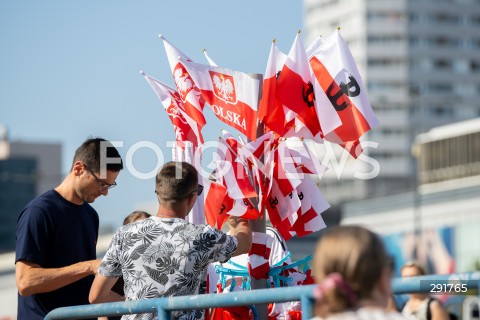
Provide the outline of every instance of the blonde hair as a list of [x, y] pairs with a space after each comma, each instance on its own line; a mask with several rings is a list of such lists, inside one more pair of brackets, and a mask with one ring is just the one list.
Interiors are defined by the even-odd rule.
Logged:
[[[390, 266], [390, 260], [387, 254], [382, 241], [376, 234], [361, 226], [339, 226], [327, 230], [321, 237], [316, 247], [314, 255], [314, 277], [320, 289], [324, 288], [321, 299], [317, 299], [317, 312], [322, 316], [355, 308], [359, 300], [371, 298], [374, 290], [385, 268]], [[321, 284], [331, 282], [332, 274], [335, 278], [334, 285]]]

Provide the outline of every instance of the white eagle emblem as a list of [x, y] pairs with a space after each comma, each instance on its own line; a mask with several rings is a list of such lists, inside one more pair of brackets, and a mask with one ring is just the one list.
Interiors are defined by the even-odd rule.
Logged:
[[236, 102], [236, 95], [235, 91], [234, 80], [232, 76], [227, 75], [211, 71], [210, 72], [211, 79], [214, 86], [214, 94], [219, 98], [225, 102], [235, 104]]
[[174, 70], [173, 75], [174, 81], [180, 95], [183, 102], [185, 102], [188, 94], [193, 88], [193, 82], [190, 77], [188, 73], [184, 70], [183, 66], [179, 64]]

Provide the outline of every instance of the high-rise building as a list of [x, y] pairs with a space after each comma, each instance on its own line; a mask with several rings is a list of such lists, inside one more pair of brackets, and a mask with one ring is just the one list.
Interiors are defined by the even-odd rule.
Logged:
[[[377, 148], [366, 148], [365, 153], [380, 164], [380, 173], [376, 178], [369, 180], [357, 179], [351, 176], [339, 179], [331, 174], [321, 180], [320, 187], [330, 202], [335, 203], [366, 197], [400, 192], [414, 187], [416, 182], [414, 159], [411, 154], [412, 141], [416, 135], [433, 127], [480, 116], [480, 0], [304, 0], [306, 46], [319, 36], [328, 37], [337, 27], [341, 27], [341, 34], [348, 44], [368, 89], [368, 95], [375, 113], [380, 121], [380, 125], [367, 134], [362, 140], [379, 143]], [[361, 170], [368, 170], [370, 163], [357, 164]]]
[[44, 143], [13, 141], [9, 141], [6, 129], [0, 125], [0, 219], [2, 222], [0, 225], [0, 252], [15, 250], [15, 233], [16, 223], [18, 216], [25, 205], [36, 196], [58, 185], [62, 179], [61, 170], [61, 145], [58, 143]]

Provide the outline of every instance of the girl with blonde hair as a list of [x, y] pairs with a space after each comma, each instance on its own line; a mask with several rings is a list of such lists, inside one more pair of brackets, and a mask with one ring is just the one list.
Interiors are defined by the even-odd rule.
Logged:
[[317, 319], [340, 320], [360, 319], [371, 320], [404, 319], [399, 313], [386, 310], [388, 300], [391, 295], [391, 286], [392, 262], [387, 254], [382, 241], [376, 234], [361, 226], [339, 226], [327, 230], [321, 237], [317, 245], [314, 255], [314, 266], [313, 270], [315, 280], [318, 285], [315, 291]]

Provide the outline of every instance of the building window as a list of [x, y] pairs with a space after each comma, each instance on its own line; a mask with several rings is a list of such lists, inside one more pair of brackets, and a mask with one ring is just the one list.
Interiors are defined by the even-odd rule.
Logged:
[[436, 59], [438, 60], [434, 60], [434, 68], [442, 70], [449, 70], [451, 69], [452, 65], [451, 61], [443, 59]]

